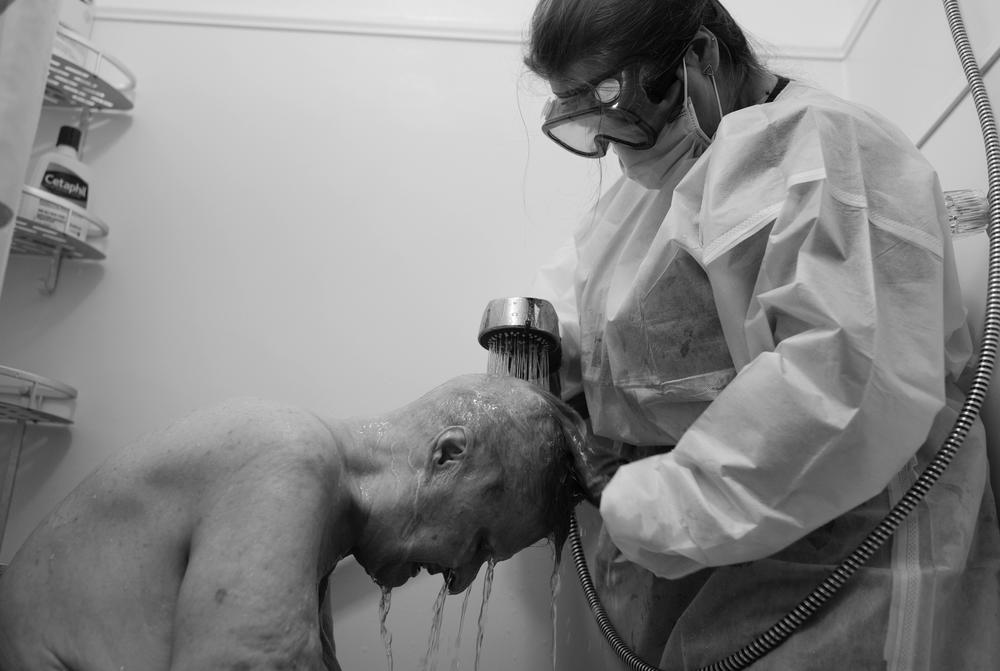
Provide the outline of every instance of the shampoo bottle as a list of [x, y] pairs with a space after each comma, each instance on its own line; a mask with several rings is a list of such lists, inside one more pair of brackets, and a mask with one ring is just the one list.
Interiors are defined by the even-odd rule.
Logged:
[[[86, 211], [91, 193], [91, 169], [80, 160], [79, 151], [82, 131], [72, 126], [64, 126], [60, 129], [55, 149], [45, 154], [39, 158], [28, 185], [67, 201]], [[86, 222], [55, 201], [39, 200], [32, 218], [37, 222], [56, 229], [78, 239], [86, 239], [88, 231]]]

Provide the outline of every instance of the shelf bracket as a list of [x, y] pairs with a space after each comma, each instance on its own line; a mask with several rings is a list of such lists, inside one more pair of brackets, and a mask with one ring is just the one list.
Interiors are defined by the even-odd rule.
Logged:
[[6, 456], [6, 466], [3, 472], [3, 479], [0, 483], [0, 547], [2, 545], [13, 497], [15, 481], [26, 430], [26, 420], [17, 421], [15, 437]]
[[61, 247], [54, 250], [50, 259], [48, 273], [40, 290], [44, 295], [51, 296], [55, 291], [57, 286], [64, 256], [63, 251]]
[[81, 161], [84, 159], [84, 153], [92, 120], [94, 116], [93, 107], [85, 106], [80, 109], [78, 120], [78, 127], [81, 133], [81, 137], [79, 143], [78, 156]]

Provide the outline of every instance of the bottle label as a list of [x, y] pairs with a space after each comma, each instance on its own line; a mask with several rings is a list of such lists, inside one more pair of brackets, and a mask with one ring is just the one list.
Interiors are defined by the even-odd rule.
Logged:
[[31, 196], [26, 196], [21, 198], [19, 217], [34, 223], [54, 230], [80, 240], [86, 240], [89, 232], [89, 224], [75, 212], [53, 201]]
[[72, 173], [59, 170], [46, 170], [43, 176], [41, 186], [45, 190], [59, 197], [67, 199], [80, 206], [86, 208], [89, 188], [87, 183], [78, 176]]

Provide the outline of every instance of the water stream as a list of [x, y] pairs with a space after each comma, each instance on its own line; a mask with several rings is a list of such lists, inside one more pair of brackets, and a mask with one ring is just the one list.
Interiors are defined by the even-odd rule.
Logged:
[[454, 649], [455, 649], [452, 667], [452, 671], [459, 671], [460, 663], [460, 649], [461, 639], [467, 608], [472, 590], [472, 583], [466, 590], [463, 598], [458, 625], [458, 630], [455, 641]]
[[551, 604], [552, 642], [551, 644], [552, 670], [556, 671], [557, 667], [557, 601], [561, 586], [561, 579], [559, 570], [560, 566], [558, 553], [554, 552], [554, 562], [553, 571], [550, 578]]
[[484, 578], [482, 599], [478, 621], [478, 628], [476, 642], [476, 647], [474, 671], [479, 671], [479, 667], [482, 647], [485, 636], [485, 630], [487, 607], [492, 586], [496, 562], [492, 557], [488, 562], [486, 572]]
[[437, 665], [437, 654], [439, 647], [442, 623], [446, 598], [448, 594], [448, 588], [447, 581], [444, 580], [433, 607], [432, 616], [432, 623], [428, 641], [427, 651], [421, 665], [422, 671], [436, 671]]
[[383, 587], [379, 606], [380, 624], [380, 631], [386, 654], [388, 671], [393, 671], [393, 659], [391, 647], [392, 643], [392, 636], [387, 627], [387, 619], [391, 603], [391, 588]]
[[524, 337], [521, 333], [512, 334], [502, 333], [489, 340], [487, 367], [487, 373], [511, 376], [526, 380], [544, 388], [548, 387], [549, 367], [549, 344], [537, 339]]

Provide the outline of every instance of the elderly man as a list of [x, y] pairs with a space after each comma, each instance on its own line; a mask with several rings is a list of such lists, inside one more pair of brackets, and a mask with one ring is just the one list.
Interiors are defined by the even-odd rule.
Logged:
[[0, 580], [0, 670], [11, 671], [50, 669], [338, 669], [329, 624], [319, 616], [325, 580], [341, 559], [352, 554], [379, 585], [397, 587], [423, 569], [444, 575], [452, 594], [465, 590], [487, 559], [503, 560], [547, 535], [562, 544], [575, 498], [569, 445], [580, 440], [580, 420], [555, 398], [517, 379], [477, 375], [452, 379], [406, 407], [369, 420], [329, 420], [295, 407], [245, 399], [196, 413], [164, 431], [145, 438], [110, 459], [65, 499], [31, 536]]

